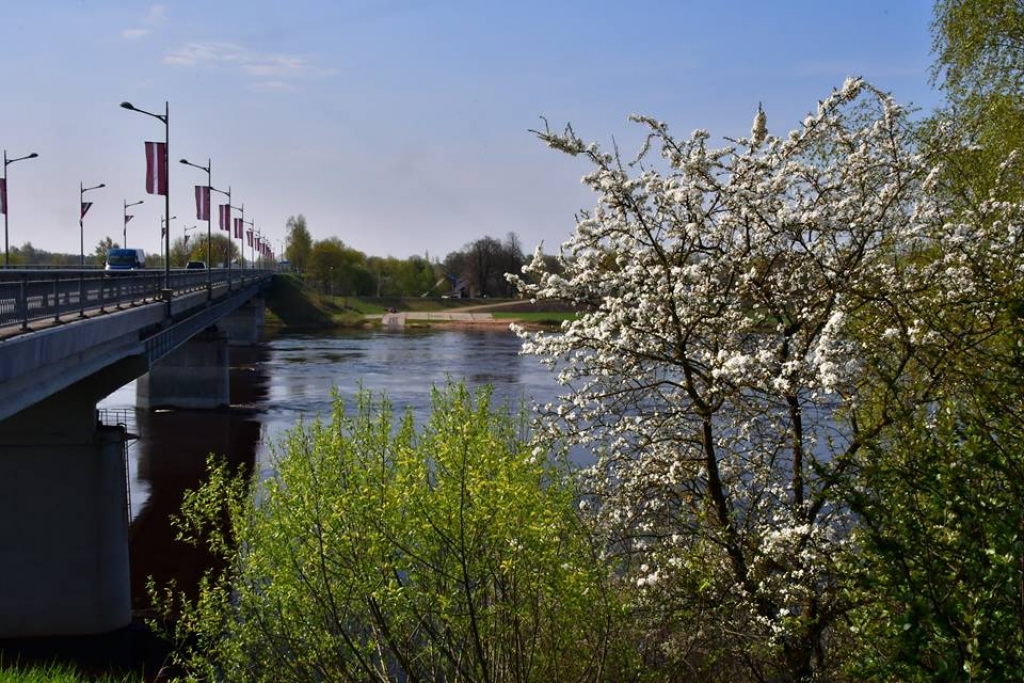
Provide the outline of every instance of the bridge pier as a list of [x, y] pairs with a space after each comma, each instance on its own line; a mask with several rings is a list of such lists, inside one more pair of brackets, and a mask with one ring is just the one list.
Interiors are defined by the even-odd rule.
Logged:
[[179, 408], [211, 409], [230, 405], [228, 334], [212, 326], [195, 336], [150, 367], [149, 372], [139, 377], [136, 386], [136, 406], [144, 409]]
[[131, 620], [128, 520], [123, 428], [98, 425], [95, 403], [111, 389], [106, 382], [86, 380], [0, 422], [0, 521], [0, 638], [100, 634], [126, 626]]
[[254, 345], [259, 342], [265, 319], [265, 303], [262, 296], [255, 296], [234, 311], [217, 322], [217, 327], [227, 333], [230, 344], [236, 346]]

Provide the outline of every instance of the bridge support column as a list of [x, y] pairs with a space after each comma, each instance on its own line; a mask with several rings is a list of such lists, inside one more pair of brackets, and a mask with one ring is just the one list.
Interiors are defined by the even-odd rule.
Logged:
[[217, 327], [228, 334], [229, 344], [237, 346], [253, 345], [259, 342], [265, 318], [265, 308], [264, 299], [260, 296], [255, 296], [230, 314], [217, 322]]
[[152, 409], [168, 407], [210, 409], [229, 405], [230, 399], [228, 344], [228, 334], [211, 327], [200, 333], [156, 363], [137, 381], [136, 404], [139, 408]]
[[127, 499], [123, 428], [98, 425], [95, 411], [96, 395], [82, 382], [0, 423], [0, 554], [0, 638], [100, 634], [129, 625], [131, 618]]

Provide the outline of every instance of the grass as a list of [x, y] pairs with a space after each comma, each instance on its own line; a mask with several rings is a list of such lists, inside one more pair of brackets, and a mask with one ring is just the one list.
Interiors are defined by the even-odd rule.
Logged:
[[59, 664], [38, 665], [21, 668], [10, 668], [0, 662], [0, 683], [132, 683], [141, 682], [142, 678], [133, 676], [118, 677], [114, 676], [93, 677], [80, 674], [70, 666]]
[[507, 319], [545, 325], [559, 325], [564, 321], [575, 319], [577, 314], [569, 312], [504, 312], [494, 311], [490, 314], [496, 319]]

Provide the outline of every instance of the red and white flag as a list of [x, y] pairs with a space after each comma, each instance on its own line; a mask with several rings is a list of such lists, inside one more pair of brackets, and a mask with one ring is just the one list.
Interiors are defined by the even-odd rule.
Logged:
[[80, 218], [84, 218], [87, 213], [92, 206], [92, 202], [81, 202], [81, 213]]
[[2, 178], [0, 181], [0, 214], [7, 214], [7, 202], [6, 179]]
[[230, 231], [231, 220], [230, 217], [230, 204], [221, 204], [219, 207], [219, 225], [221, 230], [226, 231]]
[[235, 218], [233, 223], [234, 227], [234, 231], [233, 236], [237, 239], [241, 239], [243, 235], [243, 222], [242, 218]]
[[125, 215], [124, 219], [125, 225], [127, 225], [133, 217], [133, 215]]
[[146, 190], [149, 194], [167, 195], [168, 180], [167, 175], [167, 144], [158, 142], [145, 142], [147, 165]]
[[253, 247], [253, 231], [251, 230], [247, 230], [246, 233], [247, 242], [247, 246], [252, 247]]
[[197, 186], [195, 188], [196, 210], [196, 218], [199, 220], [209, 220], [210, 216], [210, 186]]

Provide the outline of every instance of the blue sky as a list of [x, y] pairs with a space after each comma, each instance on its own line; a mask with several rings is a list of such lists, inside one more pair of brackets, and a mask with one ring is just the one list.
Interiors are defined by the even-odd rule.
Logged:
[[164, 139], [159, 121], [117, 107], [122, 100], [157, 113], [170, 101], [172, 237], [196, 222], [192, 186], [205, 183], [205, 174], [175, 162], [182, 157], [212, 167], [214, 187], [232, 187], [233, 200], [279, 248], [289, 215], [304, 214], [315, 240], [333, 236], [373, 256], [444, 255], [479, 237], [517, 232], [528, 252], [541, 240], [550, 253], [573, 231], [573, 213], [594, 203], [578, 179], [587, 170], [583, 163], [547, 149], [528, 132], [544, 116], [557, 128], [570, 121], [582, 137], [633, 152], [640, 130], [625, 120], [631, 112], [656, 116], [681, 136], [703, 127], [715, 138], [745, 134], [760, 101], [773, 133], [785, 133], [848, 75], [862, 75], [903, 102], [930, 109], [942, 101], [929, 83], [931, 2], [920, 0], [833, 2], [815, 0], [663, 2], [428, 0], [168, 0], [158, 3], [118, 0], [0, 0], [4, 39], [0, 48], [0, 146], [12, 158], [35, 152], [41, 157], [9, 166], [10, 244], [78, 253], [78, 183], [107, 185], [85, 196], [95, 204], [84, 221], [87, 253], [107, 234], [120, 242], [123, 204], [144, 199], [128, 228], [128, 245], [158, 252], [163, 198], [145, 194], [143, 141]]

